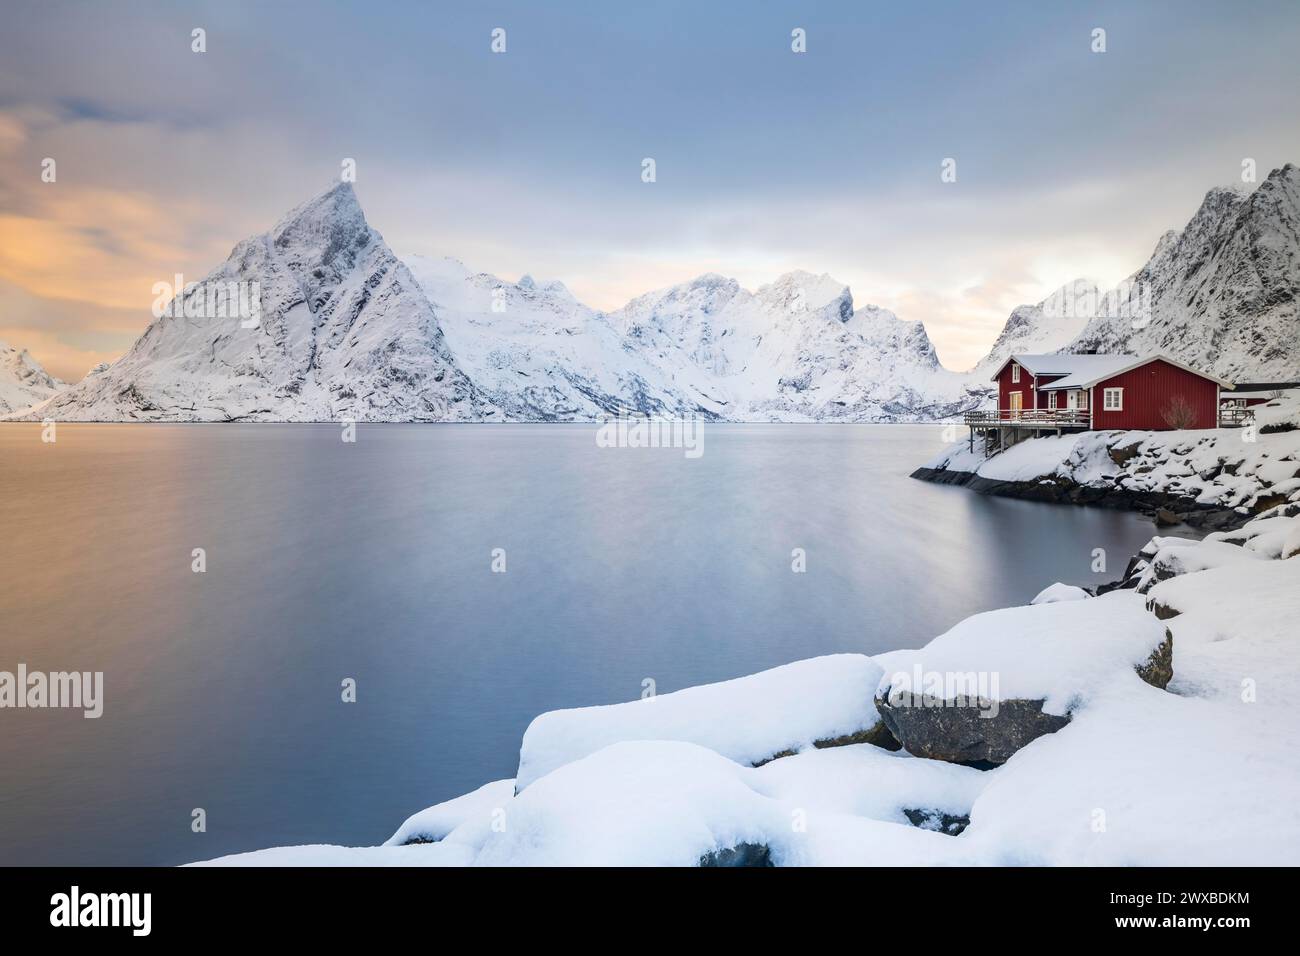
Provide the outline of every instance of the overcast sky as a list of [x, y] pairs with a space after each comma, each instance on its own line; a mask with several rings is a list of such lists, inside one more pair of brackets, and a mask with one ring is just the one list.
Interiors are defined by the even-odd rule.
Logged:
[[[765, 3], [761, 2], [284, 3], [6, 2], [0, 45], [0, 338], [29, 349], [56, 374], [77, 379], [95, 362], [118, 357], [151, 319], [152, 285], [179, 272], [198, 280], [236, 244], [337, 179], [344, 157], [357, 160], [357, 191], [371, 223], [397, 252], [455, 256], [477, 271], [561, 279], [588, 305], [613, 309], [636, 294], [716, 270], [752, 289], [793, 268], [829, 273], [852, 287], [855, 298], [924, 321], [945, 365], [966, 369], [985, 352], [1010, 310], [1082, 275], [1112, 284], [1141, 266], [1163, 231], [1183, 226], [1211, 185], [1240, 182], [1242, 159], [1255, 159], [1260, 175], [1300, 155], [1300, 2]], [[506, 29], [506, 53], [491, 53], [491, 31]], [[792, 29], [806, 30], [807, 53], [791, 52]], [[941, 183], [941, 162], [956, 159], [957, 182]], [[193, 28], [206, 29], [207, 52], [191, 52]], [[657, 161], [657, 182], [641, 182], [644, 157]], [[56, 182], [41, 182], [43, 158], [56, 159]], [[1105, 29], [1106, 53], [1093, 53], [1093, 29]]]

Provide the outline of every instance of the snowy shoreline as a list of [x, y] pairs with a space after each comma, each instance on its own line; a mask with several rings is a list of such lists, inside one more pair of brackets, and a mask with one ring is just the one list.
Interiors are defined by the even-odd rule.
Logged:
[[1300, 502], [1287, 501], [1252, 518], [1239, 529], [1197, 539], [1155, 536], [1130, 563], [1123, 578], [1095, 597], [1080, 588], [1051, 584], [1030, 604], [973, 615], [919, 649], [813, 658], [732, 680], [620, 704], [547, 712], [534, 720], [523, 738], [517, 775], [414, 814], [381, 847], [296, 846], [225, 856], [204, 866], [610, 865], [675, 866], [928, 865], [1293, 865], [1300, 859], [1300, 753], [1294, 746], [1293, 692], [1300, 684], [1296, 623], [1300, 618]]
[[1141, 511], [1153, 515], [1161, 525], [1181, 523], [1205, 530], [1232, 530], [1280, 504], [1300, 502], [1300, 400], [1294, 393], [1257, 408], [1255, 425], [1247, 428], [1155, 432], [1141, 431], [1097, 431], [1029, 439], [990, 457], [967, 442], [958, 442], [911, 474], [919, 480], [964, 486], [978, 493], [1060, 503]]

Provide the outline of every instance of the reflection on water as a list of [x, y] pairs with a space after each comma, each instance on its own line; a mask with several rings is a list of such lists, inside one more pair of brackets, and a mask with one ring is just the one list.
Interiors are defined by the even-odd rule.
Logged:
[[[1089, 585], [1115, 577], [1153, 529], [1136, 515], [994, 499], [905, 477], [940, 447], [940, 428], [927, 426], [708, 425], [703, 457], [688, 459], [680, 449], [597, 448], [594, 426], [359, 426], [357, 443], [346, 445], [333, 425], [59, 426], [57, 444], [42, 444], [39, 426], [0, 425], [0, 669], [105, 671], [104, 716], [86, 721], [79, 711], [0, 710], [0, 863], [172, 864], [270, 845], [317, 842], [371, 844], [385, 839], [410, 812], [513, 773], [521, 735], [532, 717], [547, 709], [633, 699], [649, 677], [661, 693], [821, 654], [918, 646], [970, 613], [1025, 601], [1054, 579]], [[1091, 551], [1100, 546], [1110, 555], [1110, 574], [1093, 575]], [[195, 807], [207, 812], [207, 833], [190, 832]], [[341, 681], [357, 681], [357, 703], [341, 701]], [[794, 548], [806, 551], [806, 574], [791, 573]], [[207, 572], [191, 571], [193, 549], [205, 549]], [[491, 572], [495, 548], [505, 550], [506, 574]]]

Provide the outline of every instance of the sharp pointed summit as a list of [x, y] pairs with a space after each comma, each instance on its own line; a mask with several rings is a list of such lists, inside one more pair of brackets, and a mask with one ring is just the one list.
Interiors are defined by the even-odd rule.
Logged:
[[46, 413], [63, 420], [275, 421], [465, 421], [491, 418], [495, 412], [452, 359], [432, 307], [407, 269], [368, 224], [350, 184], [341, 183], [292, 210], [270, 232], [239, 242], [225, 263], [200, 282], [178, 292], [121, 360], [57, 396]]

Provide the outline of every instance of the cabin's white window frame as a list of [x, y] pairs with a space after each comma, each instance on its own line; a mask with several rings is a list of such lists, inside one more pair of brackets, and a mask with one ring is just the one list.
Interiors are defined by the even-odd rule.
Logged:
[[1081, 389], [1077, 391], [1076, 406], [1079, 410], [1088, 410], [1089, 406], [1089, 389]]
[[1123, 387], [1108, 387], [1103, 390], [1103, 410], [1108, 412], [1113, 411], [1123, 411]]
[[1058, 391], [1050, 391], [1048, 394], [1048, 410], [1058, 410]]
[[1014, 384], [1019, 384], [1021, 380], [1021, 368], [1018, 363], [1013, 363], [1011, 370], [1011, 382]]

